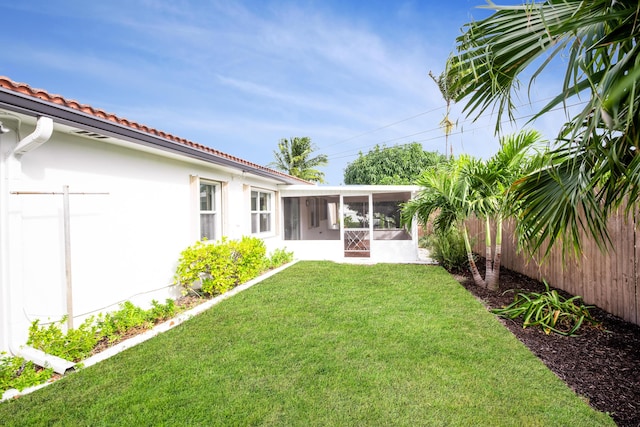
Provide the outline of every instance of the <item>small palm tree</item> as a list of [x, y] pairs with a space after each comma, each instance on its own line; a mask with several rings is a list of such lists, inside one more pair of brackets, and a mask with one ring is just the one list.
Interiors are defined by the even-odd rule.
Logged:
[[470, 198], [472, 192], [470, 182], [466, 179], [464, 171], [475, 160], [468, 156], [460, 156], [459, 158], [448, 163], [443, 163], [428, 169], [417, 179], [416, 184], [422, 187], [417, 197], [404, 204], [401, 213], [401, 223], [410, 227], [414, 216], [421, 224], [426, 225], [431, 219], [432, 214], [435, 215], [433, 225], [436, 232], [444, 232], [452, 227], [459, 227], [462, 231], [470, 267], [475, 283], [482, 287], [485, 283], [476, 266], [465, 220], [472, 215], [474, 206]]
[[316, 169], [317, 166], [323, 166], [328, 163], [328, 159], [326, 155], [318, 155], [314, 157], [309, 157], [316, 150], [309, 137], [294, 137], [289, 139], [284, 138], [279, 141], [278, 146], [278, 150], [274, 151], [275, 161], [270, 166], [296, 177], [312, 182], [324, 183], [324, 173]]
[[[510, 190], [514, 182], [542, 161], [546, 152], [542, 151], [534, 156], [532, 150], [541, 146], [542, 138], [537, 131], [525, 131], [501, 138], [500, 149], [492, 158], [485, 162], [468, 156], [461, 156], [450, 163], [425, 171], [416, 183], [422, 187], [418, 196], [404, 205], [402, 212], [402, 224], [410, 225], [414, 216], [423, 224], [429, 222], [433, 213], [435, 217], [433, 224], [436, 232], [443, 232], [452, 227], [456, 226], [461, 228], [472, 274], [476, 285], [498, 290], [501, 260], [502, 230], [503, 220], [517, 213], [519, 205]], [[485, 243], [486, 271], [484, 280], [481, 276], [475, 263], [465, 221], [473, 215], [485, 221]], [[491, 229], [494, 222], [496, 231], [494, 249]]]
[[[468, 178], [477, 194], [475, 199], [479, 205], [475, 210], [485, 221], [486, 251], [486, 270], [485, 279], [488, 289], [498, 290], [501, 260], [502, 244], [502, 226], [505, 219], [519, 214], [521, 205], [517, 201], [512, 189], [515, 182], [527, 174], [541, 163], [545, 162], [546, 151], [543, 146], [542, 136], [538, 131], [526, 130], [501, 138], [499, 151], [485, 163], [481, 163], [472, 171]], [[491, 225], [492, 220], [495, 225], [495, 249], [492, 248]]]

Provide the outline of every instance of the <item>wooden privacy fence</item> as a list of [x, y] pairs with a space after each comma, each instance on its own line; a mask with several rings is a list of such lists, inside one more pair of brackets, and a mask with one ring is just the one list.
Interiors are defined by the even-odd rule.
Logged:
[[[640, 296], [638, 266], [638, 246], [640, 239], [636, 232], [636, 224], [632, 219], [626, 220], [621, 212], [609, 220], [608, 228], [614, 246], [607, 254], [601, 251], [594, 240], [583, 235], [583, 255], [578, 259], [568, 254], [563, 263], [561, 243], [553, 247], [548, 258], [541, 262], [541, 256], [530, 257], [523, 251], [518, 252], [513, 221], [506, 221], [503, 228], [502, 257], [502, 266], [538, 280], [545, 279], [549, 285], [582, 297], [586, 304], [595, 305], [610, 313], [636, 324], [640, 324]], [[485, 250], [484, 221], [473, 219], [468, 224], [470, 235], [474, 240], [474, 251], [484, 256]], [[638, 214], [631, 217], [638, 218]], [[493, 231], [492, 238], [496, 238]]]

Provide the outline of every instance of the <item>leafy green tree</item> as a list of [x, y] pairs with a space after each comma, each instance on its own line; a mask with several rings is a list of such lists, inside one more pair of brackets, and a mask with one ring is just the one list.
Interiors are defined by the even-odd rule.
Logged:
[[328, 160], [327, 156], [323, 154], [311, 157], [316, 148], [312, 143], [310, 137], [294, 137], [288, 139], [284, 138], [279, 141], [278, 146], [278, 150], [274, 151], [275, 162], [269, 164], [270, 166], [296, 177], [312, 182], [324, 183], [324, 173], [315, 168], [319, 166], [324, 166], [328, 164]]
[[563, 241], [577, 253], [581, 251], [580, 231], [587, 231], [604, 249], [610, 242], [606, 221], [618, 207], [625, 206], [628, 212], [637, 203], [640, 190], [640, 28], [638, 21], [640, 6], [637, 0], [549, 0], [539, 3], [530, 1], [520, 6], [485, 6], [495, 11], [490, 17], [466, 25], [466, 30], [457, 40], [456, 52], [447, 63], [447, 73], [455, 77], [456, 102], [467, 98], [466, 114], [477, 117], [488, 109], [499, 112], [497, 130], [504, 114], [512, 118], [515, 107], [514, 98], [525, 70], [531, 77], [530, 84], [558, 58], [566, 69], [560, 92], [538, 112], [538, 117], [576, 97], [586, 101], [583, 108], [561, 127], [555, 147], [550, 153], [548, 164], [517, 182], [514, 191], [521, 203], [525, 205], [518, 222], [519, 234], [532, 250], [540, 249], [548, 240], [547, 253], [556, 241]]
[[421, 144], [416, 143], [386, 147], [377, 145], [366, 154], [360, 152], [358, 158], [353, 162], [348, 164], [344, 173], [344, 183], [348, 185], [360, 184], [364, 185], [369, 184], [391, 185], [412, 184], [425, 169], [446, 161], [446, 157], [436, 152], [424, 151]]

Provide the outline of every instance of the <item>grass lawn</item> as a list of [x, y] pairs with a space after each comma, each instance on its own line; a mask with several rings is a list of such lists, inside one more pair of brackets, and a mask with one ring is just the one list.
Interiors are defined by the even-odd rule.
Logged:
[[561, 382], [441, 267], [418, 265], [347, 265], [324, 262], [300, 262], [166, 333], [96, 365], [69, 376], [41, 390], [0, 405], [0, 425], [58, 425], [71, 426], [130, 425], [169, 426], [202, 425], [281, 425], [520, 426], [615, 426], [609, 417], [592, 409]]

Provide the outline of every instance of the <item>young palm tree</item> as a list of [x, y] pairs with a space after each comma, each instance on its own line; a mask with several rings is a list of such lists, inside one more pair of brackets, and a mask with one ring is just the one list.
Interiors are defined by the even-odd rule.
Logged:
[[270, 166], [296, 177], [312, 182], [324, 183], [324, 173], [316, 169], [317, 166], [323, 166], [327, 164], [328, 160], [326, 155], [318, 155], [314, 157], [309, 157], [316, 150], [309, 137], [295, 137], [288, 139], [281, 139], [278, 144], [278, 150], [274, 151], [275, 161]]
[[[484, 217], [485, 223], [486, 249], [486, 270], [485, 279], [488, 289], [498, 290], [501, 260], [502, 244], [502, 228], [504, 219], [519, 214], [521, 205], [511, 191], [514, 183], [545, 161], [546, 151], [544, 150], [542, 136], [538, 131], [526, 130], [501, 138], [499, 151], [485, 163], [475, 170], [473, 175], [468, 178], [477, 183], [473, 185], [479, 194], [475, 199], [483, 201], [482, 209], [476, 209]], [[491, 233], [491, 221], [495, 224], [495, 249], [492, 248]]]
[[422, 187], [417, 197], [404, 204], [401, 214], [401, 223], [410, 227], [414, 216], [422, 224], [426, 225], [430, 221], [432, 214], [436, 214], [433, 224], [435, 232], [443, 232], [452, 227], [460, 227], [463, 235], [470, 268], [476, 285], [485, 287], [485, 283], [480, 274], [476, 265], [465, 220], [473, 214], [474, 205], [470, 197], [472, 190], [464, 172], [474, 161], [471, 157], [462, 156], [457, 159], [448, 163], [443, 163], [428, 169], [417, 179], [416, 184]]
[[533, 250], [539, 249], [546, 240], [550, 242], [547, 252], [558, 238], [566, 242], [577, 252], [581, 250], [580, 230], [588, 231], [603, 247], [610, 241], [606, 226], [607, 217], [622, 204], [631, 209], [639, 199], [640, 184], [640, 5], [637, 0], [548, 0], [540, 3], [530, 1], [520, 6], [499, 6], [492, 4], [485, 7], [496, 10], [494, 14], [483, 20], [467, 24], [465, 33], [457, 39], [457, 51], [447, 64], [447, 73], [454, 76], [456, 100], [468, 99], [465, 109], [468, 115], [478, 116], [491, 107], [497, 107], [499, 124], [504, 113], [513, 118], [515, 92], [519, 87], [518, 77], [535, 64], [537, 68], [531, 70], [531, 83], [558, 57], [562, 57], [566, 70], [560, 93], [539, 112], [538, 116], [565, 104], [569, 98], [579, 96], [587, 100], [583, 109], [562, 127], [548, 164], [518, 182], [513, 191], [526, 207], [520, 216], [519, 229]]
[[[503, 220], [517, 212], [518, 205], [511, 194], [510, 189], [514, 181], [521, 177], [533, 166], [540, 162], [539, 158], [532, 155], [532, 149], [541, 145], [541, 135], [535, 131], [524, 131], [517, 134], [507, 136], [501, 139], [501, 148], [492, 158], [485, 162], [464, 155], [451, 162], [424, 172], [417, 181], [417, 185], [422, 187], [417, 197], [404, 205], [402, 212], [402, 223], [409, 225], [414, 216], [424, 225], [435, 214], [433, 225], [436, 232], [443, 232], [451, 227], [459, 227], [462, 231], [472, 274], [476, 285], [498, 290], [501, 259], [502, 231]], [[473, 215], [485, 221], [486, 267], [484, 280], [476, 267], [465, 221]], [[494, 222], [496, 231], [494, 250], [491, 227]]]

